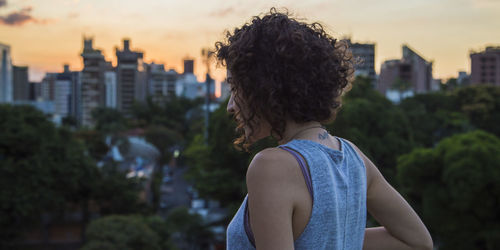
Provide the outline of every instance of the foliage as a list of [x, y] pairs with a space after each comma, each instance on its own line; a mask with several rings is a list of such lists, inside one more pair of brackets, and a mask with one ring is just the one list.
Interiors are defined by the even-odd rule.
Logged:
[[182, 139], [181, 135], [175, 131], [162, 126], [154, 125], [147, 128], [145, 132], [145, 139], [157, 148], [160, 152], [160, 157], [159, 164], [163, 165], [168, 163], [172, 157], [173, 151], [173, 147], [177, 145]]
[[166, 102], [162, 105], [156, 103], [149, 97], [145, 103], [135, 103], [133, 106], [131, 123], [133, 127], [140, 127], [145, 128], [152, 125], [159, 125], [181, 134], [184, 139], [191, 131], [190, 125], [202, 117], [193, 115], [200, 112], [197, 107], [204, 101], [200, 99], [191, 100], [184, 97], [170, 96]]
[[115, 250], [161, 250], [161, 240], [158, 234], [147, 225], [142, 217], [136, 216], [128, 216], [112, 215], [92, 221], [86, 232], [86, 237], [88, 241], [82, 250], [96, 250], [100, 249]]
[[500, 245], [500, 215], [498, 211], [500, 203], [500, 139], [491, 134], [481, 131], [475, 131], [463, 134], [455, 135], [439, 142], [435, 148], [424, 148], [416, 149], [398, 159], [398, 173], [397, 177], [400, 184], [400, 191], [410, 202], [423, 219], [425, 223], [436, 236], [441, 249], [498, 249]]
[[168, 234], [170, 234], [173, 240], [179, 244], [176, 245], [184, 246], [183, 249], [198, 249], [193, 246], [201, 246], [206, 243], [211, 241], [213, 238], [213, 234], [203, 222], [203, 220], [201, 216], [197, 214], [192, 214], [184, 207], [179, 207], [174, 209], [167, 215], [166, 222], [166, 227]]
[[412, 141], [410, 125], [406, 116], [400, 109], [376, 91], [374, 89], [369, 78], [357, 77], [352, 89], [344, 99], [344, 103], [342, 108], [333, 124], [326, 126], [332, 134], [350, 140], [362, 150], [381, 170], [384, 175], [391, 184], [395, 185], [394, 177], [395, 173], [396, 159], [399, 154], [405, 153], [410, 151], [412, 147]]
[[105, 134], [111, 134], [119, 132], [124, 130], [128, 127], [128, 123], [122, 113], [116, 109], [101, 107], [99, 107], [92, 110], [91, 114], [92, 118], [95, 122], [95, 130], [99, 131]]
[[91, 159], [85, 153], [84, 145], [75, 139], [67, 128], [56, 128], [43, 113], [30, 106], [18, 106], [0, 105], [0, 145], [0, 209], [2, 216], [0, 216], [0, 242], [13, 242], [25, 228], [38, 222], [42, 213], [63, 211], [68, 203], [83, 203], [91, 197], [98, 171]]
[[459, 110], [467, 116], [471, 124], [477, 128], [487, 131], [496, 135], [496, 136], [500, 136], [500, 87], [488, 85], [479, 85], [475, 86], [471, 86], [458, 89], [454, 92], [454, 96], [459, 108]]
[[125, 172], [118, 169], [117, 164], [113, 162], [106, 162], [100, 169], [97, 181], [94, 186], [94, 193], [93, 198], [99, 205], [101, 215], [122, 214], [130, 214], [142, 212], [144, 213], [148, 211], [147, 205], [143, 202], [139, 200], [139, 192], [144, 188], [143, 179], [135, 178], [127, 178]]
[[187, 179], [193, 182], [201, 197], [208, 198], [220, 201], [222, 206], [229, 207], [233, 210], [238, 207], [246, 193], [245, 176], [247, 167], [255, 154], [264, 148], [276, 146], [276, 142], [269, 138], [264, 139], [254, 145], [250, 154], [235, 149], [232, 143], [236, 137], [235, 129], [236, 125], [233, 119], [226, 113], [227, 99], [217, 110], [212, 113], [210, 123], [209, 143], [205, 144], [202, 135], [197, 135], [186, 150], [184, 154], [188, 161], [189, 168], [186, 175]]
[[85, 146], [87, 152], [96, 162], [101, 160], [109, 150], [109, 148], [105, 142], [104, 134], [96, 130], [91, 130], [86, 129], [82, 130], [75, 131], [74, 136], [82, 142]]
[[416, 147], [429, 147], [433, 146], [443, 138], [459, 133], [470, 131], [472, 127], [466, 115], [459, 111], [455, 98], [452, 94], [441, 92], [432, 92], [434, 93], [418, 94], [409, 98], [404, 99], [399, 106], [405, 113], [409, 120], [412, 133], [412, 137]]

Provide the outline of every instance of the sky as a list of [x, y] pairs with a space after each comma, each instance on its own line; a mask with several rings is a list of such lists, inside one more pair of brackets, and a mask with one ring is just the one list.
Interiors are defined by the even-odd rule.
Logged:
[[[470, 72], [470, 50], [479, 51], [488, 46], [500, 45], [500, 0], [342, 0], [235, 0], [231, 1], [223, 0], [143, 0], [139, 1], [127, 0], [0, 0], [0, 42], [11, 46], [13, 65], [28, 65], [30, 81], [40, 81], [45, 72], [60, 72], [66, 62], [72, 70], [81, 70], [83, 66], [81, 55], [84, 36], [94, 37], [94, 47], [102, 50], [106, 59], [116, 64], [115, 47], [122, 48], [122, 41], [125, 37], [131, 40], [131, 49], [144, 52], [144, 62], [164, 63], [167, 69], [173, 68], [179, 72], [183, 72], [183, 58], [195, 58], [195, 73], [202, 81], [207, 68], [201, 59], [201, 49], [213, 47], [215, 42], [224, 38], [224, 31], [233, 29], [249, 21], [252, 16], [267, 12], [271, 7], [286, 8], [295, 16], [310, 22], [318, 21], [326, 27], [329, 34], [337, 38], [350, 37], [353, 42], [364, 42], [375, 43], [376, 70], [379, 74], [381, 64], [384, 60], [401, 58], [401, 44], [407, 44], [427, 60], [433, 61], [433, 78], [457, 77], [458, 71]], [[224, 80], [225, 70], [212, 62], [211, 67], [214, 77], [219, 81]]]

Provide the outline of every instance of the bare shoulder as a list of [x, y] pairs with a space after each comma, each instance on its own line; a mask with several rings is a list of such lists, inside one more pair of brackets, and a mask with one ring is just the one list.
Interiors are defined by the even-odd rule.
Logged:
[[255, 180], [265, 180], [268, 178], [274, 179], [276, 178], [283, 179], [287, 179], [287, 174], [291, 174], [291, 169], [297, 164], [294, 159], [292, 155], [284, 150], [277, 148], [266, 148], [255, 155], [250, 164], [247, 170], [247, 182]]
[[293, 249], [293, 232], [292, 225], [293, 211], [296, 198], [296, 187], [298, 182], [294, 176], [299, 175], [293, 170], [294, 164], [298, 165], [291, 154], [279, 148], [268, 148], [256, 154], [251, 163], [247, 171], [247, 176], [248, 202], [250, 225], [256, 241], [257, 249]]

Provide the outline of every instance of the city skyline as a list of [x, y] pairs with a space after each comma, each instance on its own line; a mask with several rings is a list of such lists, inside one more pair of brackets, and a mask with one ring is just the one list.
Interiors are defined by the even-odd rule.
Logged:
[[[13, 65], [29, 66], [30, 81], [40, 81], [45, 72], [60, 72], [64, 63], [70, 64], [72, 70], [80, 70], [84, 67], [80, 55], [83, 48], [83, 36], [93, 36], [96, 49], [102, 49], [106, 59], [116, 65], [115, 50], [125, 37], [131, 39], [131, 47], [144, 53], [144, 62], [164, 63], [169, 68], [182, 72], [184, 58], [189, 57], [195, 59], [194, 72], [200, 80], [204, 79], [205, 68], [201, 58], [201, 48], [213, 47], [214, 42], [223, 38], [224, 30], [240, 26], [254, 15], [268, 11], [271, 6], [285, 7], [308, 22], [318, 21], [325, 25], [331, 35], [337, 38], [349, 37], [355, 42], [366, 42], [375, 43], [375, 71], [380, 74], [380, 66], [385, 60], [401, 58], [401, 45], [407, 44], [414, 48], [426, 59], [434, 62], [434, 77], [439, 78], [457, 77], [458, 71], [470, 72], [470, 50], [481, 50], [487, 46], [500, 43], [500, 33], [496, 32], [499, 23], [500, 1], [488, 0], [450, 0], [401, 2], [393, 0], [374, 2], [362, 0], [352, 2], [330, 1], [251, 1], [225, 2], [217, 0], [203, 1], [145, 1], [141, 4], [127, 0], [110, 0], [106, 1], [88, 0], [47, 0], [42, 3], [34, 0], [0, 0], [0, 24], [1, 42], [11, 46]], [[224, 68], [213, 69], [215, 80], [222, 81], [225, 74]]]

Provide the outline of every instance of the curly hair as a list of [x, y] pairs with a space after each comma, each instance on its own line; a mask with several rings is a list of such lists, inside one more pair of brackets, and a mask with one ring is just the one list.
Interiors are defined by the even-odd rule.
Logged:
[[235, 104], [241, 111], [241, 106], [244, 102], [249, 111], [247, 115], [237, 111], [234, 117], [239, 117], [236, 130], [241, 136], [233, 142], [236, 148], [240, 150], [242, 144], [246, 152], [251, 144], [244, 134], [243, 127], [248, 126], [251, 131], [250, 138], [257, 124], [255, 118], [267, 120], [271, 127], [271, 135], [279, 140], [283, 138], [287, 118], [299, 123], [317, 121], [323, 124], [332, 122], [341, 106], [341, 96], [350, 89], [354, 70], [352, 54], [348, 48], [347, 42], [337, 40], [326, 33], [322, 25], [316, 22], [310, 24], [299, 21], [291, 16], [287, 10], [281, 12], [272, 7], [269, 12], [261, 17], [255, 16], [247, 23], [231, 32], [225, 31], [226, 40], [215, 42], [215, 55], [219, 64], [226, 66], [232, 77], [227, 79], [235, 98]]

